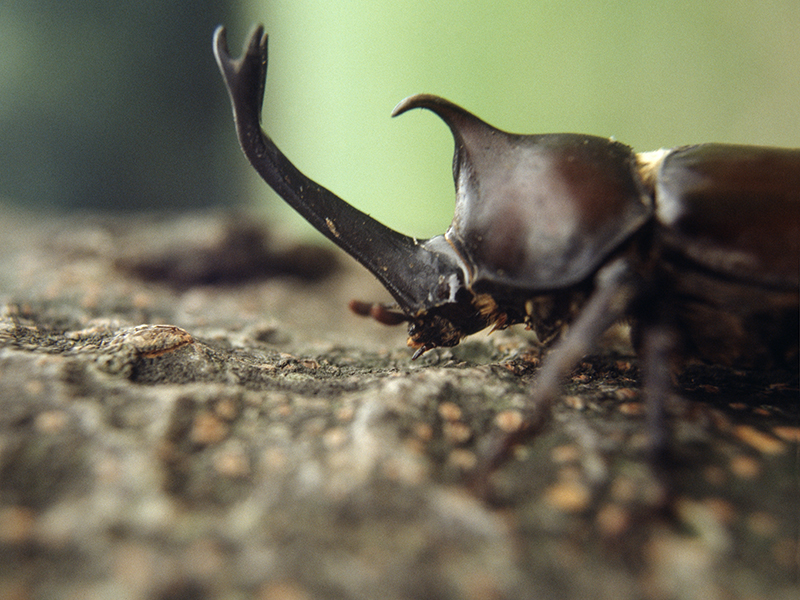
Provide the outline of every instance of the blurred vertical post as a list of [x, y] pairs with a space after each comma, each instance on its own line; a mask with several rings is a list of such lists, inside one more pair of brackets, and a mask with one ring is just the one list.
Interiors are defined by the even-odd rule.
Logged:
[[126, 210], [195, 207], [228, 202], [242, 195], [237, 191], [238, 179], [230, 173], [235, 143], [230, 134], [230, 109], [210, 51], [211, 34], [219, 22], [236, 22], [229, 0], [200, 0], [185, 3], [150, 0], [116, 3], [103, 0], [30, 0], [0, 4], [0, 69], [3, 73], [0, 91], [0, 200], [37, 208], [71, 209], [80, 208]]

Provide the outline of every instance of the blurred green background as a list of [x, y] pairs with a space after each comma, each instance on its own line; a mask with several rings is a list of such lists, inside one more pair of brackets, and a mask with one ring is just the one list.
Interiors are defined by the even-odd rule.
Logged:
[[226, 5], [220, 2], [107, 4], [94, 0], [31, 0], [0, 3], [0, 66], [4, 81], [0, 94], [0, 197], [31, 206], [138, 208], [244, 203], [255, 206], [283, 227], [306, 233], [310, 228], [274, 197], [249, 169], [237, 149], [227, 99], [210, 51], [211, 34], [216, 23], [226, 23], [232, 54], [237, 55], [252, 23], [262, 22], [270, 33], [270, 61], [264, 114], [265, 128], [297, 166], [311, 177], [395, 229], [421, 237], [443, 232], [452, 216], [451, 139], [448, 129], [431, 113], [416, 110], [393, 121], [388, 114], [401, 98], [420, 91], [446, 96], [499, 128], [522, 133], [569, 131], [612, 136], [641, 150], [707, 141], [800, 146], [800, 2], [796, 0], [668, 0], [641, 2], [526, 0], [424, 1], [400, 0], [254, 0]]
[[64, 209], [93, 208], [123, 210], [199, 206], [228, 201], [230, 171], [237, 168], [234, 144], [220, 145], [228, 139], [225, 118], [229, 116], [208, 41], [218, 21], [232, 19], [234, 11], [218, 0], [199, 0], [189, 3], [148, 0], [109, 2], [105, 0], [0, 0], [0, 199], [35, 208]]

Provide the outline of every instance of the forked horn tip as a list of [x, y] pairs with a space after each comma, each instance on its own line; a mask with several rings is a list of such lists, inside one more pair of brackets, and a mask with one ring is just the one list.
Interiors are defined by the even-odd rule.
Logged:
[[[244, 45], [243, 54], [261, 56], [265, 55], [268, 39], [263, 26], [259, 24], [255, 26]], [[224, 25], [218, 25], [213, 34], [213, 46], [215, 57], [220, 65], [232, 63], [233, 61], [230, 55], [227, 40], [227, 31]]]
[[218, 25], [213, 34], [213, 46], [215, 55], [218, 60], [223, 59], [230, 59], [230, 57], [227, 42], [227, 33], [224, 25]]
[[246, 48], [248, 53], [259, 54], [263, 54], [266, 48], [268, 38], [268, 34], [265, 33], [265, 29], [263, 25], [259, 24], [253, 27], [253, 29], [248, 39]]

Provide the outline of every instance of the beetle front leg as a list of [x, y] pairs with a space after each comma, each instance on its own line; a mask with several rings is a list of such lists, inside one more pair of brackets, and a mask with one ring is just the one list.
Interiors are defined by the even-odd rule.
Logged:
[[629, 307], [640, 291], [640, 287], [629, 258], [620, 257], [601, 269], [596, 276], [596, 287], [577, 319], [547, 357], [537, 376], [528, 405], [524, 411], [521, 426], [512, 432], [502, 430], [498, 427], [491, 431], [478, 451], [479, 463], [474, 475], [474, 482], [480, 491], [485, 491], [486, 480], [493, 471], [508, 458], [512, 447], [538, 431], [548, 422], [553, 405], [559, 394], [562, 382], [579, 360], [593, 349], [602, 334], [615, 323], [623, 318]]
[[557, 397], [564, 379], [572, 370], [577, 362], [594, 348], [601, 335], [615, 323], [622, 319], [638, 290], [628, 259], [623, 257], [614, 261], [599, 271], [596, 278], [596, 288], [574, 323], [548, 356], [534, 383], [532, 398], [535, 404], [544, 406], [549, 409]]

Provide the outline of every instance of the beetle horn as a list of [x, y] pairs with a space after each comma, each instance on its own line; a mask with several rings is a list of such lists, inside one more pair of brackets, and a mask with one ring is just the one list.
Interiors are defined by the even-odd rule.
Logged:
[[[506, 169], [522, 156], [512, 140], [526, 137], [533, 140], [536, 136], [517, 136], [498, 129], [487, 123], [475, 115], [450, 101], [432, 94], [417, 94], [404, 99], [392, 110], [392, 116], [396, 117], [412, 109], [419, 108], [428, 109], [441, 118], [450, 129], [455, 142], [455, 155], [453, 161], [453, 172], [456, 188], [456, 202], [455, 219], [453, 225], [455, 229], [469, 230], [473, 227], [459, 221], [469, 217], [469, 213], [475, 209], [478, 204], [486, 204], [487, 200], [481, 198], [481, 193], [486, 194], [487, 190], [481, 192], [479, 188], [492, 188], [492, 178], [507, 178]], [[497, 212], [498, 206], [494, 204], [493, 209]], [[478, 181], [483, 181], [483, 186], [478, 185]]]
[[445, 121], [451, 128], [458, 138], [462, 139], [460, 132], [466, 129], [468, 124], [489, 130], [495, 129], [470, 112], [444, 98], [430, 94], [417, 94], [401, 100], [392, 111], [392, 116], [396, 117], [414, 108], [424, 108], [432, 111]]
[[[414, 108], [425, 108], [435, 113], [448, 125], [454, 137], [456, 144], [456, 155], [454, 163], [454, 175], [458, 181], [458, 169], [484, 157], [486, 161], [493, 161], [492, 152], [488, 149], [497, 150], [499, 145], [507, 145], [508, 134], [495, 128], [461, 107], [441, 97], [430, 94], [417, 94], [404, 99], [392, 110], [392, 116], [396, 117]], [[473, 155], [468, 159], [463, 153]]]
[[398, 233], [358, 210], [328, 190], [307, 177], [296, 168], [261, 128], [261, 114], [267, 70], [267, 37], [262, 26], [256, 27], [244, 47], [242, 57], [235, 60], [229, 56], [224, 26], [215, 30], [213, 46], [215, 57], [230, 94], [239, 141], [246, 156], [259, 175], [291, 206], [319, 231], [362, 264], [381, 281], [406, 313], [412, 316], [418, 311], [454, 296], [458, 286], [452, 275], [461, 272], [457, 255], [441, 236], [423, 241]]

